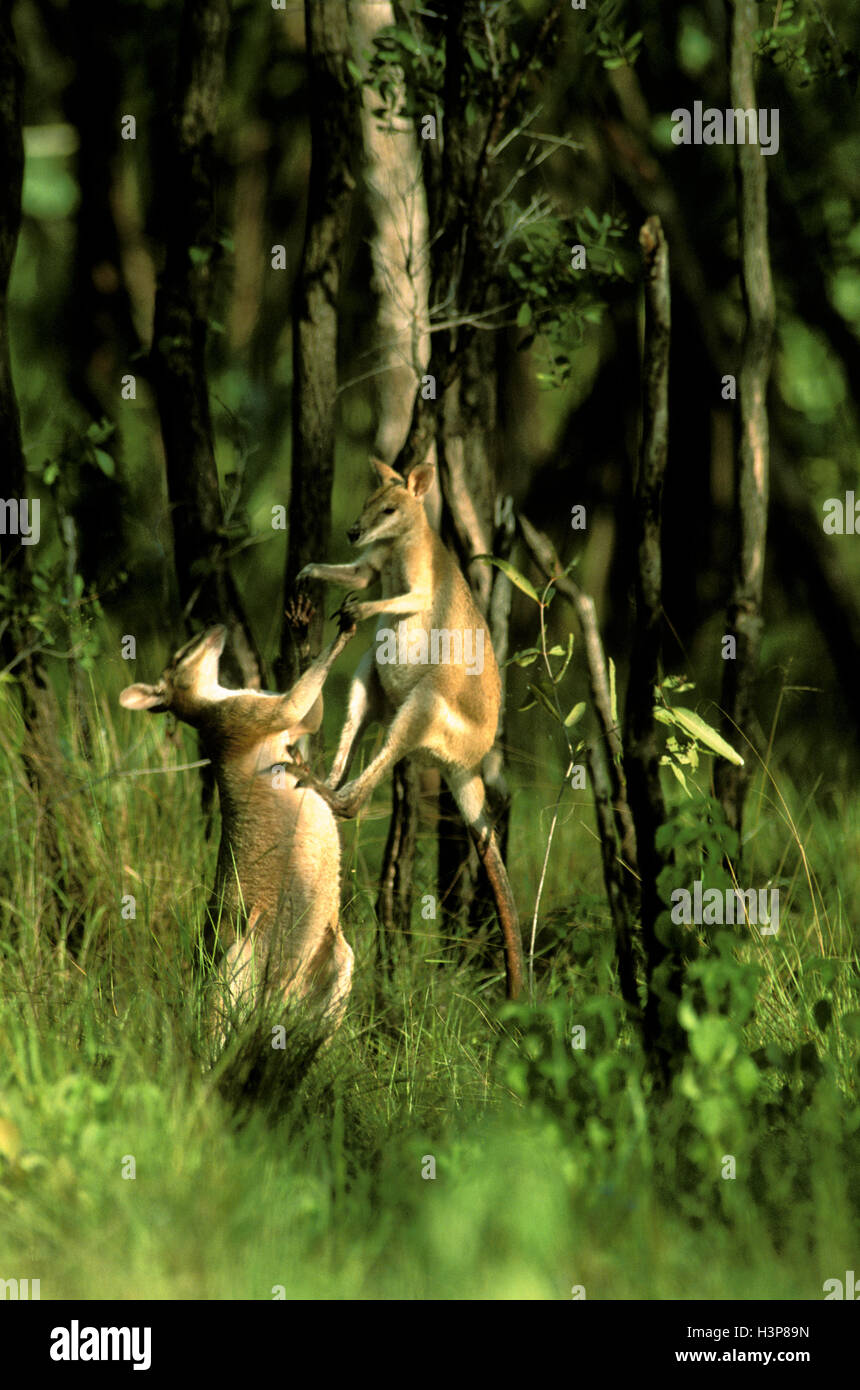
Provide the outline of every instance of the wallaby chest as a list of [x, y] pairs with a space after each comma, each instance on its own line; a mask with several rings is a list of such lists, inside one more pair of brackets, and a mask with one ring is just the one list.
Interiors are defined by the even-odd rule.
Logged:
[[399, 706], [418, 681], [427, 676], [429, 662], [421, 659], [423, 650], [428, 650], [428, 638], [434, 624], [440, 601], [438, 577], [435, 571], [430, 533], [418, 544], [393, 547], [383, 564], [380, 573], [381, 596], [385, 599], [411, 594], [421, 595], [420, 606], [412, 614], [380, 614], [376, 627], [376, 663], [382, 687], [392, 704]]

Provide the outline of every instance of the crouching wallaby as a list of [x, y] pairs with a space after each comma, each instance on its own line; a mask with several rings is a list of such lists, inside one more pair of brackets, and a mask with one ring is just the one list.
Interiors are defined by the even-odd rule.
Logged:
[[[491, 821], [487, 816], [485, 788], [478, 769], [496, 738], [500, 706], [500, 677], [488, 630], [457, 563], [429, 523], [422, 500], [433, 482], [433, 465], [415, 467], [405, 479], [388, 465], [373, 461], [383, 485], [371, 495], [347, 536], [365, 552], [353, 565], [309, 564], [296, 578], [331, 582], [348, 588], [363, 589], [379, 578], [383, 597], [371, 602], [347, 597], [342, 612], [355, 621], [377, 616], [376, 645], [360, 663], [350, 692], [348, 714], [326, 788], [313, 784], [339, 817], [353, 817], [391, 766], [406, 755], [439, 767], [472, 834], [489, 879], [504, 936], [508, 997], [517, 998], [523, 983], [523, 953], [515, 903]], [[391, 720], [382, 748], [358, 777], [343, 786], [361, 730], [372, 718]]]
[[339, 929], [340, 848], [337, 824], [330, 809], [314, 790], [298, 788], [299, 767], [289, 759], [289, 747], [304, 733], [318, 730], [322, 717], [322, 687], [332, 664], [355, 631], [343, 631], [285, 695], [228, 689], [219, 684], [219, 663], [227, 631], [219, 625], [196, 637], [178, 651], [156, 684], [131, 684], [119, 697], [122, 706], [158, 713], [167, 711], [199, 730], [204, 748], [212, 762], [219, 790], [222, 824], [215, 888], [209, 911], [218, 931], [219, 945], [228, 947], [219, 971], [231, 1009], [244, 1013], [261, 999], [279, 995], [287, 1002], [301, 1001], [332, 1033], [343, 1017], [351, 984], [353, 953]]

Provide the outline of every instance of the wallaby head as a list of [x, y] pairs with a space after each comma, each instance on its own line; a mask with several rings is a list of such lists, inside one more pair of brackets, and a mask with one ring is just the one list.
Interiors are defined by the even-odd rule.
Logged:
[[278, 696], [256, 691], [228, 689], [219, 683], [219, 663], [227, 635], [226, 627], [218, 625], [193, 638], [178, 650], [156, 684], [136, 683], [123, 690], [118, 701], [126, 708], [160, 713], [169, 711], [184, 722], [199, 729], [208, 740], [226, 744], [233, 753], [258, 746], [275, 735], [279, 746], [272, 749], [272, 762], [284, 744], [295, 742], [302, 734], [317, 732], [322, 720], [322, 696], [312, 692], [309, 697]]
[[373, 465], [383, 484], [367, 500], [359, 518], [347, 533], [351, 544], [361, 547], [388, 541], [396, 542], [413, 532], [417, 532], [429, 527], [423, 503], [423, 499], [432, 485], [435, 469], [433, 465], [422, 465], [413, 469], [406, 479], [394, 469], [380, 461], [373, 460]]
[[177, 651], [157, 682], [153, 684], [136, 683], [123, 690], [119, 698], [120, 705], [130, 709], [147, 710], [154, 714], [169, 711], [188, 724], [199, 724], [202, 709], [216, 698], [221, 688], [218, 681], [219, 661], [226, 641], [227, 629], [220, 624], [193, 638]]

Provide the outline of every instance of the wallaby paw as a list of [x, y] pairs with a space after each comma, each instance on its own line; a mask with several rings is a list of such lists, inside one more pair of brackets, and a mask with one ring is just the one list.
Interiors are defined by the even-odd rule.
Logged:
[[347, 606], [348, 600], [345, 600], [341, 607], [332, 614], [332, 618], [337, 618], [338, 622], [338, 629], [340, 633], [355, 633], [357, 626], [356, 618], [353, 612]]
[[[306, 629], [310, 626], [315, 611], [313, 606], [306, 594], [299, 594], [288, 602], [285, 608], [285, 618], [290, 627], [295, 630]], [[297, 578], [297, 582], [301, 577], [301, 573]]]
[[358, 622], [363, 618], [365, 606], [364, 602], [360, 600], [355, 592], [351, 592], [346, 596], [337, 613], [341, 632], [355, 628]]

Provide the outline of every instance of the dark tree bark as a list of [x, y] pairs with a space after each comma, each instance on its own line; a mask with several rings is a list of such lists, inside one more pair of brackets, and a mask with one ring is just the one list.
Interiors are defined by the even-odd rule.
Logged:
[[3, 463], [3, 483], [8, 495], [17, 496], [24, 480], [24, 468], [18, 408], [12, 377], [8, 329], [7, 295], [10, 276], [20, 229], [24, 156], [21, 120], [21, 104], [23, 75], [11, 20], [11, 7], [5, 4], [0, 10], [0, 329], [0, 457]]
[[[345, 64], [352, 47], [351, 0], [306, 0], [305, 12], [312, 150], [304, 244], [295, 295], [293, 330], [292, 452], [288, 555], [285, 574], [285, 599], [292, 597], [297, 574], [307, 563], [324, 561], [329, 552], [337, 400], [338, 312], [342, 263], [355, 183], [351, 165], [360, 143], [358, 96]], [[301, 659], [288, 626], [283, 628], [278, 670], [279, 683], [286, 686], [300, 674]], [[316, 612], [310, 632], [310, 657], [320, 651], [327, 596], [324, 584], [315, 582], [307, 586]]]
[[[18, 407], [12, 376], [7, 305], [8, 286], [21, 223], [21, 196], [24, 159], [21, 120], [22, 71], [11, 20], [10, 6], [4, 5], [0, 11], [0, 486], [4, 500], [20, 499], [28, 495]], [[29, 641], [21, 620], [20, 606], [27, 597], [31, 547], [25, 546], [13, 535], [4, 535], [0, 541], [3, 575], [9, 596], [0, 620], [0, 666], [5, 668], [16, 662]]]
[[653, 689], [658, 679], [662, 629], [661, 504], [668, 445], [668, 379], [670, 336], [670, 300], [667, 246], [658, 217], [649, 218], [640, 231], [645, 273], [646, 310], [642, 447], [634, 498], [637, 537], [636, 614], [626, 705], [624, 739], [628, 797], [635, 827], [640, 886], [641, 930], [645, 959], [646, 989], [644, 1044], [659, 1076], [668, 1077], [682, 1041], [667, 1012], [678, 1002], [679, 984], [676, 960], [669, 960], [668, 977], [658, 972], [670, 953], [657, 934], [657, 923], [663, 908], [656, 882], [665, 861], [656, 844], [657, 831], [666, 817], [659, 770], [660, 753], [653, 711]]
[[[768, 245], [766, 163], [757, 144], [735, 145], [738, 186], [738, 220], [741, 249], [741, 273], [747, 316], [739, 383], [740, 437], [736, 499], [738, 544], [733, 591], [728, 616], [728, 630], [736, 640], [736, 659], [725, 661], [723, 686], [724, 734], [729, 741], [737, 741], [739, 732], [756, 744], [754, 694], [758, 668], [762, 622], [762, 605], [769, 485], [769, 434], [767, 404], [775, 310]], [[734, 0], [731, 52], [731, 106], [751, 109], [757, 104], [753, 74], [757, 12], [756, 0]], [[741, 832], [744, 799], [755, 760], [747, 756], [742, 767], [721, 760], [715, 774], [716, 788], [730, 826]]]
[[394, 764], [392, 779], [392, 811], [384, 854], [377, 905], [379, 928], [379, 948], [384, 972], [390, 979], [393, 972], [396, 935], [407, 931], [411, 920], [418, 822], [417, 809], [419, 783], [417, 766], [412, 759], [405, 758]]
[[164, 193], [173, 199], [164, 267], [156, 298], [151, 364], [163, 434], [174, 535], [177, 580], [184, 613], [197, 626], [223, 621], [232, 639], [225, 654], [228, 677], [254, 689], [261, 684], [261, 661], [225, 555], [224, 519], [215, 457], [206, 376], [208, 317], [215, 266], [218, 262], [212, 172], [214, 139], [222, 93], [229, 14], [228, 0], [185, 0], [181, 24], [172, 145], [163, 153]]
[[[120, 141], [118, 128], [125, 71], [115, 59], [118, 13], [111, 0], [90, 0], [86, 27], [73, 10], [50, 8], [50, 24], [58, 30], [59, 50], [70, 57], [73, 75], [65, 94], [65, 110], [79, 137], [76, 168], [81, 197], [75, 216], [75, 255], [62, 324], [62, 348], [66, 359], [65, 374], [73, 395], [93, 421], [105, 416], [116, 423], [120, 410], [120, 378], [126, 372], [140, 373], [143, 363], [131, 359], [142, 347], [135, 329], [127, 287], [124, 281], [118, 233], [114, 215], [115, 186], [114, 165], [120, 145], [124, 151], [140, 148]], [[86, 466], [86, 473], [69, 492], [69, 508], [77, 533], [77, 565], [87, 584], [102, 589], [122, 565], [124, 502], [120, 434], [112, 436], [109, 451], [120, 464], [119, 476], [107, 477], [96, 467]]]

